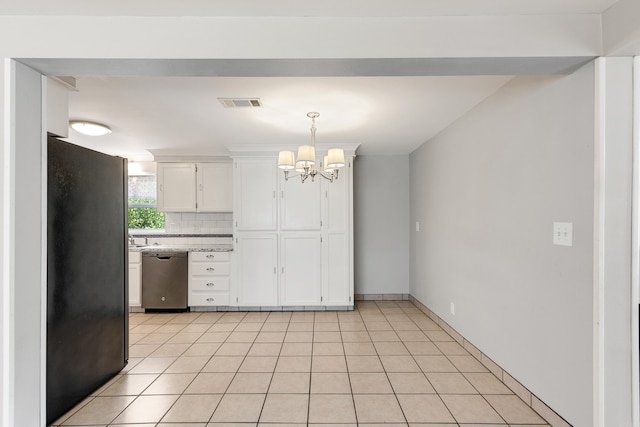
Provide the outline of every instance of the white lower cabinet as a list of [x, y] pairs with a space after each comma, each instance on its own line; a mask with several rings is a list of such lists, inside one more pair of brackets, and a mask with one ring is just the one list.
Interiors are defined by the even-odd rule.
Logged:
[[228, 306], [230, 302], [230, 257], [229, 252], [189, 252], [188, 304], [190, 307], [223, 306]]
[[129, 251], [128, 272], [128, 303], [130, 307], [141, 307], [141, 252], [133, 251]]
[[278, 243], [276, 233], [247, 233], [237, 235], [234, 249], [237, 268], [234, 283], [234, 287], [236, 291], [236, 306], [261, 306], [266, 307], [279, 305], [278, 300], [277, 249]]
[[321, 289], [321, 279], [322, 275], [321, 266], [321, 238], [319, 233], [310, 234], [298, 233], [281, 236], [280, 255], [280, 305], [289, 306], [320, 305], [322, 300]]

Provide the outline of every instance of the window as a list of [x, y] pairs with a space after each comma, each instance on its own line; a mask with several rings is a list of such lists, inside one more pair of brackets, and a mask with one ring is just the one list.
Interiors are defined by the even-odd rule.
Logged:
[[163, 229], [165, 225], [165, 214], [156, 210], [156, 179], [155, 175], [145, 175], [143, 176], [128, 176], [128, 229]]

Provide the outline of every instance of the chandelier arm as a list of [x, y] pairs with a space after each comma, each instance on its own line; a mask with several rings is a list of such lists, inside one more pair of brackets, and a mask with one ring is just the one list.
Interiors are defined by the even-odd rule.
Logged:
[[330, 173], [325, 172], [323, 171], [319, 171], [318, 174], [333, 183], [334, 179], [337, 179], [337, 174], [333, 173], [335, 172], [335, 170]]

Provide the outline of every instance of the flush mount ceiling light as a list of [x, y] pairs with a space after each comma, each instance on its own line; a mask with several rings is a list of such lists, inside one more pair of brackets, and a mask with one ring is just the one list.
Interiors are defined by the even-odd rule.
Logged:
[[[311, 177], [312, 182], [314, 181], [316, 174], [332, 182], [338, 178], [339, 169], [345, 165], [344, 152], [342, 148], [331, 148], [323, 159], [321, 171], [315, 168], [316, 159], [315, 146], [315, 136], [316, 132], [315, 119], [321, 115], [317, 112], [310, 112], [306, 114], [312, 120], [311, 135], [311, 144], [299, 146], [296, 160], [293, 151], [279, 151], [278, 167], [284, 171], [285, 181], [290, 177], [300, 176], [303, 184], [307, 178]], [[299, 173], [296, 175], [290, 175], [290, 170], [294, 170]]]
[[111, 133], [111, 129], [106, 125], [94, 122], [84, 121], [71, 121], [69, 124], [70, 127], [76, 131], [82, 134], [90, 136], [101, 136], [106, 135]]

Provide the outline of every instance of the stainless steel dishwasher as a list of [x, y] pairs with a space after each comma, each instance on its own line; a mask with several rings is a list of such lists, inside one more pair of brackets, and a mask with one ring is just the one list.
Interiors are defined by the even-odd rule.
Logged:
[[142, 307], [146, 309], [187, 309], [188, 258], [186, 252], [142, 252]]

